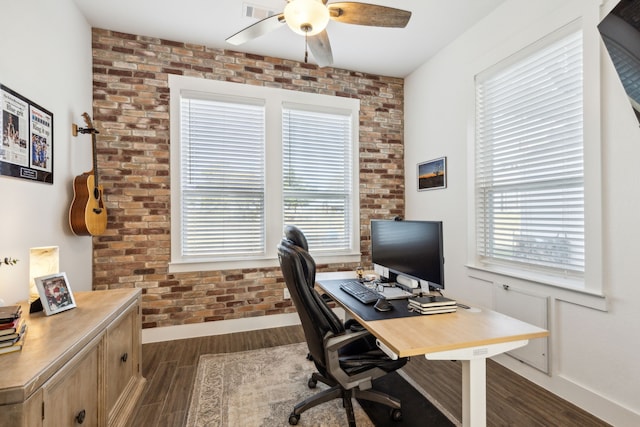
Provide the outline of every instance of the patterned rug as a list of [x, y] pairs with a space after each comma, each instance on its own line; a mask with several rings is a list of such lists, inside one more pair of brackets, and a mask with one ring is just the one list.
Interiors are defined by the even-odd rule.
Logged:
[[[316, 389], [308, 389], [307, 382], [314, 369], [314, 364], [306, 359], [307, 348], [305, 343], [300, 343], [251, 351], [201, 356], [198, 367], [187, 420], [187, 427], [261, 427], [288, 426], [288, 418], [295, 404], [325, 388], [325, 384], [319, 383]], [[298, 426], [314, 426], [331, 427], [347, 425], [346, 416], [340, 399], [335, 399], [304, 412], [301, 416]], [[357, 427], [373, 427], [372, 423], [359, 405], [354, 401]]]

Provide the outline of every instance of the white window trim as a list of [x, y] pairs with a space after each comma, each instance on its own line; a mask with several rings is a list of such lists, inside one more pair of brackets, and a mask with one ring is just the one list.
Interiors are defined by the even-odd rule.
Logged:
[[[282, 107], [284, 103], [310, 106], [315, 109], [339, 109], [352, 111], [352, 149], [353, 181], [352, 238], [353, 246], [350, 251], [326, 255], [312, 254], [318, 264], [360, 262], [359, 168], [359, 119], [360, 101], [356, 99], [346, 98], [236, 83], [169, 74], [170, 104], [170, 143], [171, 221], [171, 261], [169, 265], [169, 273], [252, 268], [269, 268], [278, 266], [277, 245], [282, 236], [282, 131]], [[179, 233], [181, 222], [180, 193], [180, 162], [172, 160], [180, 158], [180, 91], [198, 91], [226, 96], [264, 99], [266, 110], [266, 143], [265, 210], [267, 214], [265, 219], [266, 255], [234, 259], [191, 261], [180, 258], [181, 237]]]
[[[583, 36], [583, 59], [584, 67], [583, 76], [584, 118], [585, 250], [585, 268], [584, 279], [579, 282], [562, 280], [537, 273], [503, 268], [481, 264], [476, 256], [475, 193], [475, 174], [472, 172], [467, 175], [468, 236], [467, 255], [467, 276], [485, 281], [500, 284], [516, 283], [551, 296], [556, 299], [600, 310], [607, 311], [607, 304], [603, 272], [602, 192], [600, 78], [600, 40], [597, 28], [600, 18], [599, 2], [587, 2], [579, 16], [558, 14], [520, 34], [516, 37], [509, 38], [501, 49], [494, 49], [491, 55], [487, 55], [474, 64], [474, 74], [478, 74], [533, 44], [546, 36], [540, 37], [540, 29], [544, 27], [544, 34], [550, 35], [559, 32], [581, 28]], [[467, 163], [469, 171], [475, 171], [475, 87], [472, 82], [469, 87]], [[498, 56], [497, 52], [510, 52]]]

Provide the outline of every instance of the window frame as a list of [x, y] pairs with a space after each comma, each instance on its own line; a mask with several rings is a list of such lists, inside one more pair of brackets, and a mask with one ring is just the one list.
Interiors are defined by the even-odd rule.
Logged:
[[[185, 211], [193, 212], [181, 226], [181, 246], [185, 259], [200, 259], [204, 257], [212, 257], [216, 259], [232, 259], [239, 256], [255, 257], [264, 254], [265, 238], [265, 169], [266, 165], [265, 104], [252, 98], [222, 96], [215, 94], [183, 90], [182, 94], [179, 120], [181, 129], [180, 150], [181, 192], [180, 197], [181, 213]], [[223, 120], [211, 127], [207, 127], [210, 123], [201, 119], [205, 114]], [[215, 203], [212, 207], [206, 204], [213, 198], [223, 199], [223, 203]], [[227, 151], [227, 138], [239, 140]], [[236, 233], [243, 233], [245, 241], [239, 245]], [[216, 235], [210, 239], [201, 240], [202, 233]], [[229, 222], [239, 226], [230, 234]], [[253, 243], [245, 247], [247, 239]], [[229, 255], [232, 251], [239, 255]], [[212, 159], [210, 153], [216, 153]], [[196, 253], [208, 253], [203, 256]], [[201, 219], [206, 216], [207, 222]]]
[[305, 105], [312, 109], [327, 111], [351, 111], [352, 195], [352, 203], [350, 215], [351, 227], [351, 246], [348, 250], [327, 254], [313, 254], [317, 263], [360, 262], [359, 187], [359, 117], [360, 103], [359, 99], [347, 98], [231, 82], [211, 80], [187, 76], [169, 75], [170, 105], [170, 133], [171, 141], [180, 141], [180, 95], [183, 91], [208, 93], [214, 96], [260, 100], [265, 107], [265, 254], [248, 257], [242, 256], [220, 259], [203, 257], [196, 259], [181, 256], [181, 241], [182, 211], [181, 207], [180, 162], [180, 143], [170, 143], [171, 211], [171, 260], [169, 264], [169, 272], [183, 272], [278, 267], [277, 245], [282, 236], [283, 218], [282, 159], [282, 111], [285, 104]]
[[509, 40], [502, 48], [476, 62], [473, 75], [479, 74], [499, 63], [549, 40], [581, 29], [583, 40], [583, 80], [584, 166], [585, 268], [584, 277], [578, 280], [560, 278], [539, 272], [486, 264], [481, 262], [476, 251], [475, 160], [475, 84], [470, 84], [470, 101], [468, 137], [468, 163], [470, 172], [468, 176], [468, 216], [467, 275], [482, 281], [500, 285], [509, 283], [552, 296], [558, 299], [606, 311], [605, 287], [603, 282], [602, 237], [602, 200], [600, 78], [600, 42], [597, 30], [599, 19], [599, 9], [591, 5], [584, 8], [579, 15], [565, 20], [549, 21], [540, 26], [537, 31], [531, 30]]
[[[476, 76], [476, 157], [475, 161], [476, 225], [477, 256], [481, 264], [535, 272], [578, 282], [584, 278], [584, 173], [583, 166], [584, 138], [582, 32], [577, 29], [560, 36], [549, 37]], [[549, 79], [551, 67], [562, 67], [562, 72]], [[513, 107], [524, 115], [515, 115], [505, 106]], [[553, 234], [559, 236], [553, 245], [549, 240]], [[547, 89], [540, 93], [540, 87]]]
[[[291, 176], [286, 176], [286, 169], [287, 160], [283, 158], [282, 165], [282, 189], [283, 193], [282, 206], [285, 224], [291, 223], [286, 220], [287, 212], [287, 196], [299, 197], [304, 201], [313, 201], [323, 200], [334, 207], [344, 200], [345, 215], [349, 217], [354, 203], [352, 191], [347, 189], [354, 181], [353, 146], [344, 148], [347, 153], [341, 152], [339, 147], [332, 155], [317, 154], [318, 158], [308, 152], [309, 157], [299, 163], [298, 167], [303, 164], [317, 162], [323, 155], [325, 164], [338, 163], [337, 159], [346, 157], [347, 162], [337, 167], [338, 171], [344, 166], [342, 173], [332, 177], [337, 182], [341, 182], [340, 190], [335, 187], [321, 189], [312, 185], [308, 192], [299, 188], [295, 189], [285, 183], [292, 183]], [[309, 122], [300, 121], [299, 125], [289, 120], [289, 115], [307, 116], [308, 120], [316, 122], [316, 128], [324, 128], [318, 122], [327, 121], [327, 115], [339, 124], [338, 126], [326, 126], [324, 132], [332, 131], [330, 137], [336, 138], [339, 130], [348, 129], [341, 136], [352, 132], [353, 123], [351, 110], [346, 109], [328, 108], [287, 102], [282, 104], [283, 120], [282, 127], [285, 131], [288, 125], [293, 137], [288, 137], [283, 134], [282, 143], [283, 156], [289, 153], [290, 158], [296, 158], [296, 143], [307, 138], [298, 139], [294, 128], [301, 126], [309, 126]], [[338, 234], [337, 240], [318, 243], [317, 235], [326, 233], [327, 227], [332, 222], [327, 216], [324, 222], [317, 222], [305, 217], [310, 212], [303, 210], [298, 212], [301, 222], [291, 222], [304, 230], [310, 247], [316, 257], [331, 253], [335, 253], [336, 249], [329, 246], [342, 240], [346, 243], [344, 251], [354, 247], [353, 234], [348, 227]], [[305, 182], [315, 175], [315, 168], [309, 168], [301, 173]], [[322, 180], [326, 186], [329, 177], [328, 173]], [[312, 152], [318, 151], [318, 146], [314, 146], [310, 148]], [[294, 164], [289, 173], [297, 169], [294, 162], [288, 162]], [[288, 215], [296, 215], [290, 210]], [[353, 223], [346, 226], [354, 226]]]

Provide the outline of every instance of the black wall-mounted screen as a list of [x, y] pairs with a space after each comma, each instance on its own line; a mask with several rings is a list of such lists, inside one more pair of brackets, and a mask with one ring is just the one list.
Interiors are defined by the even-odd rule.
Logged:
[[371, 220], [371, 251], [373, 263], [388, 269], [390, 273], [388, 278], [394, 279], [395, 275], [401, 275], [424, 282], [429, 282], [429, 287], [439, 289], [444, 287], [443, 225], [441, 221], [409, 221]]
[[615, 8], [603, 19], [598, 28], [624, 88], [634, 109], [636, 116], [640, 122], [640, 0], [621, 0]]

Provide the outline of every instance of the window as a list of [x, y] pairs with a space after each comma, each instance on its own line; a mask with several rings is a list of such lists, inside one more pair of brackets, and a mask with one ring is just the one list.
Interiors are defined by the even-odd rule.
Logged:
[[346, 114], [326, 113], [306, 110], [293, 106], [285, 106], [283, 113], [283, 197], [284, 221], [288, 224], [296, 224], [304, 230], [310, 246], [320, 251], [348, 250], [352, 245], [350, 228], [353, 226], [349, 220], [352, 200], [351, 184], [352, 180], [351, 148], [350, 139], [352, 133], [350, 116]]
[[199, 93], [183, 92], [181, 99], [180, 132], [181, 163], [182, 253], [184, 257], [210, 256], [217, 257], [264, 254], [265, 243], [264, 222], [265, 167], [264, 104], [255, 105], [244, 99], [224, 100], [203, 97]]
[[285, 224], [296, 224], [307, 234], [311, 251], [320, 262], [359, 262], [359, 230], [357, 157], [359, 100], [171, 75], [169, 79], [171, 102], [171, 178], [172, 186], [171, 259], [170, 272], [238, 268], [253, 268], [277, 266], [277, 247]]
[[476, 168], [475, 172], [476, 236], [476, 253], [479, 264], [540, 273], [557, 277], [581, 280], [585, 270], [584, 159], [583, 116], [583, 81], [582, 32], [578, 31], [539, 44], [476, 76]]

